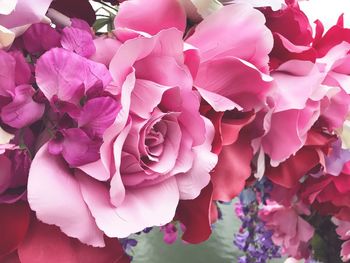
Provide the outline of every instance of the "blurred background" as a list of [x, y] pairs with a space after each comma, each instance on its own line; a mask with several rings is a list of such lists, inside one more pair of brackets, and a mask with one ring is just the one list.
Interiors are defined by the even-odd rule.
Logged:
[[[183, 244], [180, 237], [174, 245], [169, 245], [163, 242], [163, 235], [158, 228], [154, 228], [151, 232], [147, 234], [135, 235], [134, 238], [138, 240], [138, 244], [133, 250], [133, 263], [216, 263], [237, 263], [239, 256], [243, 255], [233, 243], [234, 235], [240, 228], [241, 222], [235, 214], [233, 204], [229, 205], [219, 205], [223, 215], [223, 220], [219, 220], [214, 226], [213, 232], [209, 240], [198, 245], [193, 245]], [[279, 260], [270, 260], [274, 263], [285, 262], [281, 259]]]

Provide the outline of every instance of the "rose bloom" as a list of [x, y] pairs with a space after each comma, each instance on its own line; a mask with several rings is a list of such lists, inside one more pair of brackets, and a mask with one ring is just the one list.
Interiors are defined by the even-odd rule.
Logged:
[[[191, 48], [184, 49], [181, 31], [175, 28], [163, 29], [153, 36], [135, 38], [122, 43], [100, 39], [95, 42], [97, 52], [92, 58], [107, 64], [113, 80], [110, 84], [106, 85], [107, 76], [102, 64], [84, 58], [62, 49], [53, 49], [42, 56], [37, 64], [36, 73], [39, 87], [51, 104], [52, 109], [62, 115], [67, 110], [70, 121], [56, 132], [56, 137], [42, 146], [34, 158], [30, 172], [28, 184], [28, 201], [40, 220], [45, 223], [59, 226], [63, 232], [93, 246], [104, 246], [103, 233], [110, 237], [124, 237], [150, 226], [164, 225], [173, 219], [179, 200], [195, 199], [210, 180], [209, 173], [217, 163], [217, 156], [211, 152], [211, 146], [214, 135], [214, 126], [199, 113], [201, 96], [193, 88], [193, 80], [198, 66], [187, 58], [198, 59], [198, 54]], [[105, 100], [111, 97], [118, 102], [118, 112], [113, 124], [108, 127], [106, 124], [112, 115], [107, 104], [91, 104], [98, 99]], [[117, 45], [115, 54], [106, 53], [107, 58], [101, 54], [101, 46]], [[102, 147], [95, 149], [100, 138], [103, 142]], [[74, 127], [65, 127], [71, 123], [76, 123]], [[56, 126], [62, 125], [62, 118]], [[101, 157], [96, 159], [96, 153]]]

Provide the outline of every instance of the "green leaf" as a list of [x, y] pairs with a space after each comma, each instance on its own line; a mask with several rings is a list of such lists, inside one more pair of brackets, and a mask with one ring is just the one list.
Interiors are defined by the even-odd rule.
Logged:
[[99, 18], [101, 19], [97, 19], [94, 24], [93, 27], [94, 31], [96, 32], [102, 28], [106, 25], [110, 24], [111, 20], [110, 18]]

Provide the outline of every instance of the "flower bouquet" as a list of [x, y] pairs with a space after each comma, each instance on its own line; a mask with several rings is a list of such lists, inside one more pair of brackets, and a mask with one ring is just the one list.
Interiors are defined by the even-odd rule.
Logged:
[[218, 203], [227, 203], [237, 197], [234, 208], [243, 225], [232, 241], [243, 253], [238, 262], [269, 262], [271, 258], [285, 257], [287, 262], [347, 262], [350, 258], [350, 123], [347, 119], [350, 105], [350, 33], [340, 12], [332, 25], [325, 24], [324, 17], [310, 18], [317, 1], [245, 0], [224, 1], [208, 0], [128, 0], [124, 1], [12, 0], [0, 2], [0, 262], [5, 263], [113, 263], [126, 263], [132, 261], [131, 250], [136, 244], [132, 234], [146, 235], [150, 231], [163, 231], [165, 243], [174, 243], [179, 232], [184, 243], [197, 244], [208, 239], [216, 222], [222, 218]]

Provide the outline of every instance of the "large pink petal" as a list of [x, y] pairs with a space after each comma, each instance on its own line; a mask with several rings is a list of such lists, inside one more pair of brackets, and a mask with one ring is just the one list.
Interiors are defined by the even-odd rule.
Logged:
[[78, 168], [87, 174], [98, 180], [103, 181], [107, 181], [110, 177], [110, 171], [106, 169], [106, 168], [103, 164], [102, 160], [101, 159], [97, 160], [97, 161], [80, 166]]
[[15, 10], [8, 15], [0, 15], [0, 24], [8, 28], [11, 28], [33, 23], [40, 22], [45, 15], [46, 11], [47, 11], [52, 0], [34, 0], [29, 2], [25, 0], [18, 0]]
[[32, 97], [35, 91], [31, 85], [21, 85], [16, 87], [13, 97], [13, 101], [2, 108], [1, 113], [1, 118], [3, 122], [14, 128], [22, 128], [26, 126], [30, 125], [35, 122], [41, 118], [44, 112], [45, 108], [45, 104], [39, 104], [33, 101]]
[[194, 34], [187, 39], [186, 42], [200, 49], [202, 63], [216, 57], [233, 56], [247, 61], [264, 71], [268, 68], [267, 64], [269, 60], [268, 55], [272, 48], [273, 44], [273, 39], [272, 34], [265, 25], [265, 19], [262, 13], [255, 9], [251, 5], [239, 4], [225, 6], [204, 19], [196, 28]]
[[84, 198], [96, 220], [97, 225], [102, 229], [107, 236], [114, 237], [126, 237], [131, 234], [142, 230], [147, 227], [164, 225], [172, 220], [179, 200], [179, 196], [177, 184], [175, 178], [170, 178], [158, 184], [138, 189], [127, 189], [124, 201], [117, 207], [111, 206], [108, 188], [103, 184], [83, 175], [79, 175], [78, 177]]
[[[272, 165], [277, 166], [281, 162], [285, 160], [290, 156], [295, 153], [305, 144], [308, 130], [309, 130], [318, 118], [320, 113], [319, 102], [315, 102], [309, 100], [306, 105], [305, 109], [297, 110], [292, 109], [272, 114], [271, 121], [271, 127], [267, 134], [263, 137], [262, 144], [264, 151], [270, 156]], [[280, 141], [283, 141], [283, 145], [281, 145]]]
[[115, 140], [112, 147], [113, 151], [113, 155], [114, 163], [115, 167], [112, 168], [113, 174], [110, 184], [110, 196], [111, 202], [114, 206], [118, 206], [124, 201], [125, 197], [125, 188], [122, 182], [120, 167], [121, 167], [122, 155], [123, 144], [124, 144], [129, 132], [131, 128], [131, 122], [130, 122], [126, 125], [125, 129], [123, 129]]
[[151, 55], [143, 59], [136, 62], [134, 66], [136, 70], [136, 77], [139, 79], [143, 79], [153, 81], [162, 85], [171, 86], [177, 86], [182, 88], [191, 89], [193, 85], [192, 84], [192, 77], [189, 71], [185, 66], [181, 65], [177, 62], [175, 57], [163, 56], [153, 56]]
[[[209, 183], [210, 179], [210, 173], [217, 163], [218, 159], [217, 155], [211, 152], [211, 146], [213, 138], [215, 133], [213, 125], [211, 123], [208, 119], [205, 119], [206, 129], [206, 141], [201, 145], [197, 146], [192, 149], [195, 157], [193, 163], [192, 168], [187, 172], [176, 176], [176, 180], [179, 188], [180, 195], [180, 199], [184, 200], [193, 199], [197, 197], [200, 193], [203, 188]], [[180, 151], [180, 155], [182, 154]]]
[[[183, 79], [184, 75], [191, 74], [181, 66], [184, 62], [183, 47], [183, 42], [181, 32], [174, 28], [171, 28], [160, 32], [156, 35], [149, 38], [142, 37], [130, 40], [121, 45], [117, 52], [111, 61], [110, 66], [110, 70], [114, 80], [120, 88], [126, 77], [132, 70], [132, 68], [136, 61], [140, 61], [139, 66], [140, 72], [136, 71], [136, 74], [148, 76], [149, 80], [161, 79], [166, 82], [175, 81], [177, 80], [171, 77], [171, 74], [165, 74], [156, 63], [152, 62], [152, 58], [155, 61], [168, 58], [171, 63], [171, 68], [175, 69], [177, 74]], [[146, 58], [145, 64], [150, 64], [151, 68], [142, 67], [142, 60]], [[170, 75], [168, 77], [164, 75]]]
[[111, 78], [107, 68], [102, 64], [90, 61], [74, 53], [58, 48], [50, 50], [40, 57], [36, 65], [36, 76], [38, 85], [40, 89], [49, 100], [50, 100], [56, 95], [60, 100], [78, 104], [82, 96], [81, 93], [82, 88], [84, 92], [88, 90], [96, 84], [101, 84], [105, 87], [111, 80]]
[[107, 66], [110, 64], [112, 58], [119, 48], [121, 44], [118, 40], [104, 36], [102, 36], [93, 40], [95, 45], [96, 51], [90, 58], [92, 60], [103, 64]]
[[232, 110], [232, 108], [223, 109], [221, 105], [217, 102], [215, 97], [210, 97], [208, 93], [202, 92], [205, 90], [227, 99], [241, 106], [245, 110], [249, 110], [254, 109], [259, 110], [265, 103], [266, 97], [271, 87], [272, 78], [262, 73], [253, 65], [240, 59], [233, 57], [225, 57], [227, 58], [214, 59], [201, 64], [195, 82], [195, 84], [199, 91], [211, 106], [215, 107], [216, 110]]
[[166, 29], [174, 27], [183, 32], [185, 31], [186, 25], [186, 15], [180, 1], [168, 0], [131, 0], [123, 2], [120, 6], [119, 10], [114, 22], [116, 29], [120, 28], [124, 28], [136, 31], [138, 31], [154, 35], [163, 29]]
[[149, 119], [153, 111], [160, 103], [162, 99], [164, 92], [171, 87], [161, 85], [152, 81], [141, 79], [137, 79], [135, 87], [133, 90], [131, 97], [132, 102], [130, 106], [130, 111], [140, 117], [144, 119]]
[[49, 154], [46, 143], [39, 151], [33, 160], [29, 174], [28, 185], [28, 199], [31, 209], [35, 211], [38, 218], [42, 221], [48, 224], [53, 224], [59, 226], [63, 232], [69, 236], [77, 238], [87, 244], [95, 246], [104, 246], [103, 233], [98, 229], [94, 220], [84, 201], [80, 190], [79, 185], [74, 176], [60, 157]]
[[322, 72], [321, 74], [313, 62], [305, 61], [291, 60], [281, 65], [272, 75], [276, 82], [277, 88], [274, 93], [275, 111], [277, 112], [292, 109], [303, 109], [305, 106], [308, 99], [312, 97], [313, 93], [319, 89], [321, 84], [325, 77]]
[[[135, 85], [136, 80], [134, 71], [127, 76], [125, 81], [123, 84], [121, 89], [122, 91], [120, 95], [121, 109], [118, 114], [114, 122], [105, 132], [103, 136], [103, 143], [100, 149], [101, 153], [101, 159], [103, 163], [107, 170], [111, 170], [112, 174], [116, 172], [113, 155], [114, 147], [114, 142], [116, 138], [124, 129], [128, 121], [129, 115], [130, 104], [131, 96], [132, 91]], [[117, 143], [116, 151], [121, 152], [121, 148], [125, 140], [125, 138], [130, 129], [130, 126], [126, 132], [125, 137], [119, 145]]]

